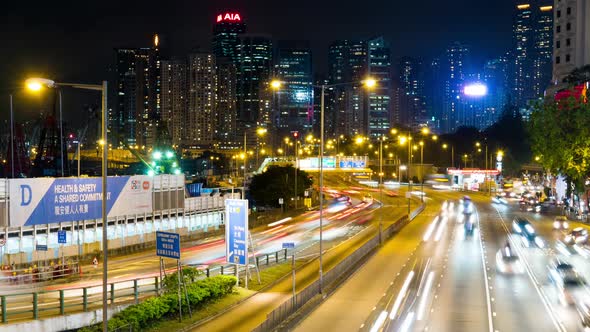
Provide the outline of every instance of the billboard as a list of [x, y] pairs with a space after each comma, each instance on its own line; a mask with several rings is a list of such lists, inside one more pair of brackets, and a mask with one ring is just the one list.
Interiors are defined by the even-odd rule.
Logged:
[[[26, 226], [73, 221], [97, 219], [102, 218], [102, 178], [32, 178], [30, 179], [11, 179], [9, 184], [10, 196], [10, 226]], [[107, 215], [111, 217], [152, 212], [152, 178], [148, 176], [122, 176], [120, 177], [109, 177], [107, 187]]]
[[248, 241], [248, 200], [236, 199], [228, 199], [225, 201], [226, 207], [226, 223], [225, 227], [226, 237], [226, 260], [228, 263], [240, 265], [246, 265], [247, 259]]

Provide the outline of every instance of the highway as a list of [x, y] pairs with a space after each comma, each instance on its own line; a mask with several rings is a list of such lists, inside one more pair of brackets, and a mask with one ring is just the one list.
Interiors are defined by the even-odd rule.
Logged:
[[[251, 231], [255, 255], [260, 256], [280, 250], [283, 242], [294, 242], [297, 247], [297, 258], [309, 260], [318, 256], [319, 232], [319, 211], [310, 211], [296, 217], [279, 220], [269, 226], [260, 227]], [[368, 227], [378, 204], [370, 200], [363, 201], [364, 194], [360, 192], [342, 193], [331, 189], [326, 204], [323, 229], [324, 248], [327, 250], [354, 236]], [[82, 267], [83, 274], [81, 278], [64, 283], [43, 285], [31, 284], [12, 285], [7, 283], [0, 285], [3, 295], [27, 293], [37, 291], [47, 291], [39, 295], [40, 308], [58, 308], [59, 296], [58, 290], [72, 290], [65, 293], [65, 305], [78, 303], [78, 307], [71, 307], [69, 312], [82, 310], [80, 291], [73, 291], [82, 287], [97, 287], [89, 291], [89, 295], [99, 291], [98, 286], [102, 283], [101, 265], [96, 268], [89, 264]], [[115, 257], [109, 260], [109, 282], [120, 282], [159, 275], [159, 261], [154, 252], [149, 251], [130, 255]], [[225, 264], [225, 242], [222, 236], [210, 238], [193, 245], [182, 248], [182, 263], [202, 267], [214, 267]], [[10, 311], [29, 310], [31, 306], [31, 295], [16, 295], [7, 297], [9, 321], [31, 319], [30, 314], [11, 315]], [[389, 204], [397, 206], [402, 198], [387, 197]], [[58, 309], [40, 312], [41, 317], [55, 315]], [[173, 270], [173, 263], [168, 260], [169, 268]], [[339, 197], [342, 202], [335, 199]]]
[[[552, 230], [553, 216], [520, 211], [517, 202], [513, 201], [506, 205], [492, 203], [490, 197], [475, 193], [470, 196], [475, 206], [472, 215], [475, 226], [472, 236], [466, 232], [459, 200], [466, 193], [428, 191], [427, 209], [395, 237], [388, 242], [360, 269], [314, 311], [303, 320], [295, 330], [304, 331], [450, 331], [581, 331], [580, 319], [574, 307], [560, 304], [558, 288], [548, 280], [548, 264], [556, 257], [567, 260], [586, 278], [590, 277], [589, 251], [585, 248], [564, 250], [556, 250], [556, 245], [563, 237], [563, 232]], [[516, 217], [527, 217], [544, 244], [543, 248], [524, 246], [520, 235], [512, 234], [512, 220]], [[520, 259], [522, 270], [520, 274], [501, 273], [496, 263], [497, 252], [505, 248], [507, 241]], [[580, 224], [570, 222], [572, 229]]]

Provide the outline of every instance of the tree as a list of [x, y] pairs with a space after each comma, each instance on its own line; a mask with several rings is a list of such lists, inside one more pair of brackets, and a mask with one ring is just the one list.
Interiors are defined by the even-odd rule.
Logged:
[[566, 176], [568, 181], [575, 184], [576, 191], [581, 192], [584, 187], [584, 183], [590, 172], [590, 133], [590, 104], [581, 102], [573, 98], [557, 102], [547, 101], [535, 107], [531, 116], [530, 126], [533, 152], [540, 157], [539, 162], [547, 169], [555, 173], [560, 173]]
[[[286, 203], [295, 197], [295, 168], [290, 165], [288, 166], [271, 166], [264, 172], [253, 177], [250, 187], [250, 192], [257, 206], [270, 206], [279, 207], [279, 198], [283, 198]], [[309, 175], [305, 171], [297, 170], [297, 194], [299, 197], [303, 196], [305, 190], [311, 186], [313, 182]]]
[[589, 81], [590, 81], [590, 65], [585, 65], [585, 66], [574, 69], [569, 75], [564, 78], [564, 83], [567, 83], [571, 85], [575, 85]]

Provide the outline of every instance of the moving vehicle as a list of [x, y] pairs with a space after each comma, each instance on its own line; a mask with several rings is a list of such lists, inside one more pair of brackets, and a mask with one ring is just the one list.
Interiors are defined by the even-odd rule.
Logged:
[[565, 230], [569, 228], [569, 225], [567, 217], [563, 216], [556, 216], [553, 223], [553, 229], [556, 230]]
[[506, 274], [520, 274], [524, 273], [524, 268], [520, 260], [520, 259], [508, 243], [507, 245], [498, 251], [496, 255], [496, 267], [499, 273]]
[[500, 195], [496, 195], [496, 196], [492, 198], [492, 202], [498, 204], [506, 204], [508, 203], [504, 196]]
[[462, 213], [467, 214], [469, 214], [473, 213], [474, 209], [473, 203], [470, 198], [469, 196], [464, 196], [460, 201], [461, 204], [460, 204], [462, 211]]
[[574, 267], [570, 264], [560, 259], [555, 259], [550, 263], [548, 267], [549, 271], [549, 279], [556, 285], [564, 284], [563, 283], [564, 278], [568, 276], [576, 273]]
[[588, 230], [584, 228], [580, 227], [578, 227], [573, 229], [570, 233], [565, 236], [564, 241], [565, 243], [569, 245], [578, 244], [585, 244], [588, 240]]
[[558, 284], [560, 302], [564, 305], [573, 305], [579, 302], [586, 300], [590, 293], [587, 289], [586, 282], [583, 277], [576, 272], [564, 276], [562, 284]]
[[543, 240], [538, 236], [529, 221], [523, 218], [515, 218], [512, 225], [514, 233], [521, 235], [523, 243], [525, 247], [529, 247], [533, 244], [540, 248], [544, 248], [545, 244]]

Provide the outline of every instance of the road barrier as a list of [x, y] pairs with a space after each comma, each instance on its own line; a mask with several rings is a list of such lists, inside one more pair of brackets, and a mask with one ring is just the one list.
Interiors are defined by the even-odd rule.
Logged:
[[[267, 315], [267, 319], [256, 328], [251, 332], [261, 332], [272, 331], [293, 314], [316, 296], [320, 294], [319, 280], [316, 281], [292, 297], [287, 300]], [[324, 285], [330, 285], [342, 278], [343, 275], [353, 269], [359, 262], [380, 245], [379, 236], [377, 233], [363, 245], [353, 253], [340, 262], [333, 268], [323, 275]], [[387, 239], [391, 237], [396, 233], [410, 221], [414, 219], [418, 214], [424, 210], [425, 205], [423, 203], [419, 208], [415, 210], [408, 216], [401, 217], [383, 231], [383, 238]]]
[[[0, 295], [1, 322], [5, 323], [44, 318], [78, 312], [85, 312], [102, 308], [102, 285], [77, 288]], [[156, 276], [117, 282], [109, 284], [108, 291], [109, 304], [137, 303], [144, 298], [159, 294], [162, 286], [160, 278]], [[267, 265], [287, 260], [287, 248], [275, 252], [264, 254], [251, 258], [250, 263]], [[229, 274], [236, 275], [236, 265], [223, 265], [205, 268], [197, 265], [187, 265], [203, 270], [202, 278], [223, 274]], [[4, 283], [0, 283], [0, 287], [4, 285], [12, 285], [7, 279]], [[244, 267], [240, 268], [240, 274], [245, 275], [242, 271]], [[66, 270], [55, 270], [59, 273]]]

